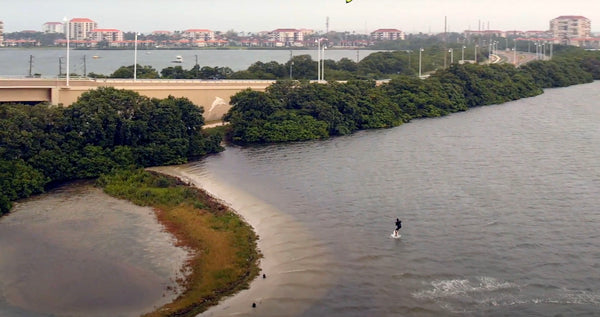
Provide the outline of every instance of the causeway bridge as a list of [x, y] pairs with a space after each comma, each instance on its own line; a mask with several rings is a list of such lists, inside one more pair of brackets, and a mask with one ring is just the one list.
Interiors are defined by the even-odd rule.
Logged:
[[111, 87], [136, 91], [141, 95], [153, 98], [165, 98], [171, 95], [175, 97], [185, 97], [189, 99], [195, 104], [204, 108], [204, 117], [207, 122], [220, 120], [230, 107], [229, 103], [230, 97], [240, 91], [248, 88], [259, 91], [263, 91], [275, 81], [271, 80], [187, 80], [139, 79], [135, 80], [131, 79], [69, 79], [69, 86], [64, 78], [56, 79], [25, 78], [21, 79], [0, 79], [0, 102], [29, 103], [38, 103], [45, 102], [55, 105], [68, 106], [75, 102], [83, 92], [100, 87]]

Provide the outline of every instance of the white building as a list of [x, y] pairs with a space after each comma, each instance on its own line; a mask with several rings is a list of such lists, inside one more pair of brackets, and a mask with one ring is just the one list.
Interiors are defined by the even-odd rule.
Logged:
[[43, 24], [42, 28], [42, 32], [47, 33], [65, 33], [64, 23], [60, 22], [47, 22]]
[[70, 40], [86, 40], [89, 32], [97, 28], [97, 23], [87, 18], [75, 18], [70, 20], [68, 24], [68, 28]]
[[591, 37], [591, 21], [583, 16], [560, 16], [550, 21], [550, 30], [555, 41], [560, 44], [571, 44], [571, 39], [578, 38], [578, 39]]
[[115, 29], [94, 29], [87, 33], [87, 35], [88, 39], [92, 41], [106, 41], [110, 43], [114, 42], [123, 41], [123, 32], [119, 30]]
[[300, 43], [304, 41], [304, 35], [308, 33], [306, 29], [302, 30], [296, 29], [280, 28], [282, 29], [277, 29], [272, 31], [268, 33], [269, 39], [277, 43], [288, 46], [294, 45], [294, 43]]
[[405, 34], [401, 30], [395, 29], [379, 29], [374, 31], [370, 33], [372, 41], [373, 40], [404, 40], [405, 38]]
[[206, 29], [189, 29], [182, 32], [182, 38], [188, 39], [194, 41], [210, 41], [215, 39], [215, 36], [213, 31]]

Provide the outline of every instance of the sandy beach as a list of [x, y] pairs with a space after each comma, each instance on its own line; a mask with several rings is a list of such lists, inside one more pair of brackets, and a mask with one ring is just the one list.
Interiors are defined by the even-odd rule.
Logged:
[[[261, 275], [251, 283], [249, 288], [223, 300], [216, 305], [199, 316], [281, 316], [283, 310], [286, 316], [299, 315], [325, 294], [333, 285], [332, 274], [326, 274], [329, 260], [329, 252], [320, 242], [311, 236], [305, 228], [293, 218], [259, 200], [240, 189], [226, 185], [208, 173], [195, 170], [192, 164], [178, 166], [156, 167], [151, 170], [177, 177], [195, 186], [203, 189], [232, 208], [248, 223], [252, 226], [259, 237], [258, 246], [263, 256], [260, 263]], [[257, 307], [251, 307], [254, 302]]]

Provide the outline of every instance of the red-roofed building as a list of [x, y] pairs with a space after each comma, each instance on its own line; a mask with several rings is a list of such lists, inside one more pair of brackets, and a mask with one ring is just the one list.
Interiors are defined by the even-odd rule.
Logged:
[[38, 46], [41, 44], [37, 41], [32, 39], [21, 39], [17, 40], [11, 39], [9, 39], [4, 41], [4, 46], [11, 47], [33, 46]]
[[522, 36], [526, 33], [525, 32], [517, 30], [512, 30], [510, 31], [505, 31], [506, 38], [507, 37], [511, 37]]
[[550, 29], [553, 37], [558, 39], [557, 43], [570, 45], [571, 40], [575, 38], [589, 38], [591, 35], [591, 21], [583, 16], [576, 16], [568, 15], [566, 16], [560, 16], [550, 21]]
[[370, 33], [371, 39], [374, 40], [403, 40], [405, 39], [405, 35], [403, 31], [396, 29], [379, 29]]
[[588, 38], [571, 38], [570, 41], [570, 45], [572, 45], [584, 48], [591, 48], [596, 49], [600, 48], [600, 38], [594, 38], [590, 37]]
[[97, 28], [97, 23], [87, 18], [75, 18], [70, 20], [68, 24], [69, 38], [72, 40], [83, 40], [87, 39], [88, 33], [92, 30]]
[[119, 30], [115, 29], [94, 29], [89, 32], [87, 37], [91, 40], [94, 41], [106, 41], [110, 43], [112, 42], [123, 41], [123, 32]]
[[183, 30], [182, 37], [183, 38], [195, 41], [198, 40], [208, 41], [216, 39], [213, 31], [206, 29], [189, 29], [184, 31]]
[[267, 34], [270, 40], [274, 42], [276, 46], [292, 46], [294, 45], [299, 46], [304, 40], [304, 36], [312, 30], [300, 29], [285, 28], [281, 28], [272, 31]]
[[65, 24], [61, 22], [47, 22], [42, 25], [42, 32], [47, 33], [65, 33], [65, 27], [64, 29]]
[[547, 31], [531, 30], [527, 30], [529, 31], [525, 31], [523, 35], [526, 37], [535, 38], [548, 38], [552, 37], [552, 36], [551, 32]]

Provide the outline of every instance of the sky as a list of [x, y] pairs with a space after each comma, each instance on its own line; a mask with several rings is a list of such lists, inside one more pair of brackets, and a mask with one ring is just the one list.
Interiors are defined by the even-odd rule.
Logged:
[[5, 33], [26, 30], [40, 31], [44, 22], [59, 22], [66, 18], [89, 18], [97, 22], [99, 28], [114, 28], [126, 32], [149, 33], [156, 30], [181, 31], [188, 29], [206, 29], [225, 32], [229, 30], [248, 32], [270, 31], [279, 28], [305, 28], [325, 32], [327, 16], [329, 19], [329, 30], [368, 33], [380, 28], [396, 28], [408, 33], [438, 33], [444, 31], [444, 19], [447, 19], [448, 31], [461, 32], [468, 29], [476, 31], [481, 23], [483, 29], [502, 30], [547, 30], [551, 19], [563, 15], [581, 15], [591, 19], [592, 31], [600, 32], [600, 0], [387, 0], [353, 0], [349, 4], [342, 0], [93, 0], [1, 0], [0, 11], [0, 21], [4, 22]]

